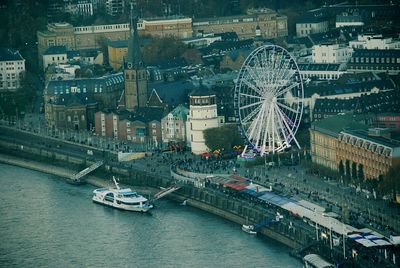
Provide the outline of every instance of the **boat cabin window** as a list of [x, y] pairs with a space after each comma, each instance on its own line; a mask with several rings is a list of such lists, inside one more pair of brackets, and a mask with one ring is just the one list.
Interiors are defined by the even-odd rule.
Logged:
[[107, 193], [105, 196], [105, 200], [112, 201], [114, 200], [114, 194], [112, 193]]
[[131, 193], [123, 193], [123, 197], [128, 198], [138, 197], [138, 194], [134, 192], [129, 192]]
[[130, 203], [121, 201], [121, 203], [126, 205], [137, 206], [141, 205], [141, 203], [139, 202]]

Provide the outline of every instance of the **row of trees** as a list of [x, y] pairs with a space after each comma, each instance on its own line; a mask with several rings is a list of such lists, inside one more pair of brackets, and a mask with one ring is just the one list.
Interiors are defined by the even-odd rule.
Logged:
[[8, 92], [0, 94], [0, 116], [3, 117], [17, 117], [17, 118], [21, 116], [27, 112], [31, 111], [33, 107], [33, 102], [36, 95], [36, 92], [34, 76], [31, 72], [25, 72], [25, 75], [22, 80], [20, 88], [15, 92]]
[[180, 40], [175, 37], [167, 37], [163, 38], [155, 37], [151, 39], [151, 42], [143, 46], [141, 50], [144, 60], [147, 64], [151, 64], [156, 62], [180, 58], [185, 51], [187, 50], [187, 46]]
[[380, 175], [379, 178], [373, 179], [365, 179], [364, 174], [364, 167], [360, 162], [358, 165], [353, 161], [350, 165], [350, 160], [346, 160], [343, 165], [343, 161], [341, 160], [338, 167], [338, 173], [345, 183], [351, 183], [363, 186], [370, 190], [374, 190], [379, 192], [383, 195], [392, 195], [393, 199], [396, 199], [396, 194], [400, 192], [400, 165], [394, 165], [389, 168], [388, 172], [384, 175]]
[[203, 131], [206, 146], [214, 151], [220, 149], [231, 150], [235, 146], [239, 146], [243, 145], [243, 141], [239, 133], [237, 126], [233, 124], [229, 124], [221, 127], [207, 129]]
[[358, 165], [354, 162], [352, 162], [351, 165], [349, 160], [346, 160], [344, 165], [342, 160], [341, 159], [338, 166], [338, 170], [339, 176], [343, 179], [346, 184], [350, 182], [354, 184], [361, 183], [364, 181], [364, 168], [362, 164], [360, 162]]

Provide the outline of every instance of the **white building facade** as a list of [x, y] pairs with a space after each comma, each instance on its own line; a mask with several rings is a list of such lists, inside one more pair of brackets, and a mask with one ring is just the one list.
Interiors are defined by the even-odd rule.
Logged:
[[400, 49], [400, 40], [394, 39], [392, 37], [386, 38], [383, 37], [382, 34], [359, 34], [357, 40], [351, 41], [349, 42], [349, 46], [353, 49], [382, 49], [380, 50], [387, 49]]
[[327, 32], [329, 24], [327, 20], [321, 20], [319, 21], [305, 21], [296, 23], [296, 33], [297, 37], [303, 37], [307, 36], [311, 34], [315, 34], [320, 33]]
[[174, 142], [172, 143], [183, 142], [186, 144], [186, 126], [187, 118], [190, 110], [182, 105], [178, 105], [176, 108], [169, 113], [163, 118], [161, 120], [161, 127], [162, 139], [163, 143], [167, 143]]
[[317, 64], [311, 63], [308, 63], [304, 64], [298, 64], [300, 72], [301, 77], [305, 80], [305, 79], [328, 80], [335, 80], [339, 79], [342, 75], [346, 73], [345, 67], [345, 63], [339, 64], [333, 64], [325, 63]]
[[11, 49], [4, 48], [0, 48], [0, 92], [12, 91], [16, 91], [21, 86], [21, 82], [24, 76], [25, 68], [25, 61], [19, 52]]
[[187, 127], [188, 141], [190, 141], [190, 145], [192, 153], [198, 155], [208, 152], [209, 148], [206, 146], [203, 131], [210, 128], [215, 128], [219, 126], [219, 119], [217, 113], [216, 95], [211, 93], [205, 94], [202, 93], [198, 94], [196, 93], [191, 94], [190, 99], [189, 114], [187, 123]]
[[318, 45], [314, 45], [312, 48], [312, 62], [315, 63], [344, 63], [348, 61], [351, 56], [351, 52], [352, 50], [346, 46], [337, 44], [322, 44]]
[[77, 13], [82, 16], [86, 17], [87, 16], [93, 16], [93, 3], [90, 1], [78, 1], [77, 6]]
[[122, 14], [124, 10], [125, 6], [125, 1], [123, 0], [106, 0], [106, 4], [105, 2], [106, 8], [106, 13], [109, 15], [114, 16], [118, 16]]
[[361, 15], [357, 14], [350, 14], [346, 12], [336, 16], [336, 22], [335, 24], [336, 28], [345, 27], [360, 27], [364, 26], [364, 21], [363, 23]]
[[43, 55], [43, 70], [47, 70], [45, 69], [52, 65], [57, 65], [65, 63], [67, 63], [68, 60], [67, 55], [67, 50], [65, 46], [54, 46], [48, 48]]

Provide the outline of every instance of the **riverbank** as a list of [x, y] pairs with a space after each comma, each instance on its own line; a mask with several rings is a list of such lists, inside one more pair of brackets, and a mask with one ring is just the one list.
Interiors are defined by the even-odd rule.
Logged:
[[46, 163], [36, 161], [29, 159], [16, 157], [11, 155], [7, 154], [0, 153], [0, 162], [6, 164], [13, 165], [29, 169], [41, 172], [48, 174], [55, 175], [63, 178], [67, 178], [71, 177], [74, 173], [72, 170], [53, 165]]
[[[0, 162], [25, 168], [34, 170], [68, 179], [72, 175], [80, 171], [79, 170], [64, 167], [60, 167], [57, 163], [46, 163], [2, 153], [0, 155]], [[168, 196], [169, 198], [178, 202], [182, 202], [186, 199], [186, 205], [194, 207], [221, 217], [235, 223], [241, 225], [246, 223], [250, 219], [247, 216], [247, 218], [232, 212], [228, 209], [220, 208], [202, 200], [199, 200], [195, 198], [190, 198], [190, 195], [177, 193], [173, 193]], [[265, 236], [275, 240], [293, 249], [301, 247], [302, 243], [280, 234], [274, 230], [264, 228], [259, 232]], [[90, 175], [86, 178], [86, 182], [97, 187], [109, 187], [111, 182], [107, 179], [101, 178], [97, 176]], [[154, 195], [159, 189], [155, 187], [147, 186], [135, 186], [135, 190], [146, 195]], [[250, 211], [257, 210], [254, 208], [246, 207], [242, 208]], [[133, 184], [124, 180], [122, 181], [129, 185]]]
[[[67, 180], [74, 174], [80, 171], [77, 169], [71, 169], [71, 167], [67, 168], [52, 164], [36, 161], [29, 159], [18, 157], [6, 154], [0, 153], [0, 163], [8, 164], [33, 170], [52, 175], [54, 175]], [[102, 188], [110, 187], [111, 183], [110, 179], [106, 178], [101, 178], [97, 176], [88, 175], [85, 181], [90, 184], [97, 187]], [[158, 189], [147, 187], [137, 187], [134, 189], [146, 195], [155, 193]]]
[[261, 267], [268, 263], [268, 267], [278, 267], [297, 268], [302, 264], [289, 256], [289, 249], [279, 243], [248, 236], [239, 230], [237, 225], [214, 215], [197, 209], [164, 199], [158, 201], [155, 209], [148, 213], [131, 213], [92, 203], [90, 199], [93, 186], [89, 184], [77, 186], [66, 183], [62, 178], [20, 167], [0, 163], [0, 182], [5, 186], [2, 190], [2, 202], [0, 208], [0, 237], [7, 242], [0, 245], [0, 267], [166, 267], [237, 267], [242, 266]]

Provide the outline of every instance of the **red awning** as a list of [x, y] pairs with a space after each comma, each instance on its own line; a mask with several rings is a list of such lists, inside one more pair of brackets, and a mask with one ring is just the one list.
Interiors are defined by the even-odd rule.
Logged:
[[238, 180], [243, 181], [247, 179], [245, 178], [234, 174], [230, 176], [232, 178], [236, 180]]

